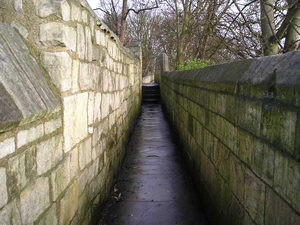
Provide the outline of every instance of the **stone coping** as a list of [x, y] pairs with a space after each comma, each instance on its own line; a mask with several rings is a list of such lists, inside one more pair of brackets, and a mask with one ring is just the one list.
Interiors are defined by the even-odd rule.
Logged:
[[247, 96], [255, 98], [275, 98], [282, 101], [293, 104], [298, 107], [300, 107], [300, 51], [296, 51], [280, 55], [257, 58], [206, 67], [201, 69], [182, 71], [166, 72], [161, 75], [178, 83], [184, 83], [184, 84], [232, 94], [238, 94], [242, 96]]
[[0, 22], [0, 106], [0, 133], [8, 130], [19, 124], [26, 124], [42, 117], [49, 113], [60, 110], [59, 101], [52, 89], [51, 89], [42, 69], [40, 67], [19, 34], [10, 25]]

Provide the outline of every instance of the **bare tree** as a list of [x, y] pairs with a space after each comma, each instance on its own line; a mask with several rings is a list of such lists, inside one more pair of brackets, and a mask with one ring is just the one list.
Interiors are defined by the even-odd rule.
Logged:
[[[299, 0], [176, 0], [149, 0], [145, 1], [131, 0], [100, 0], [101, 4], [97, 10], [101, 11], [105, 22], [120, 36], [121, 41], [139, 40], [142, 44], [143, 56], [143, 70], [145, 75], [153, 70], [155, 57], [162, 52], [168, 53], [172, 68], [184, 64], [186, 60], [199, 58], [211, 60], [218, 63], [275, 54], [299, 49], [300, 17]], [[158, 10], [151, 10], [161, 6]]]
[[[299, 43], [299, 30], [300, 10], [299, 6], [300, 2], [296, 0], [288, 0], [287, 6], [283, 7], [279, 6], [275, 4], [274, 0], [260, 0], [261, 4], [261, 21], [262, 37], [262, 41], [263, 51], [264, 55], [271, 55], [278, 54], [279, 50], [279, 44], [282, 49], [281, 42], [284, 38], [286, 43], [283, 51], [285, 52], [298, 49]], [[286, 9], [288, 13], [282, 15], [282, 21], [280, 21], [280, 25], [276, 30], [276, 21], [274, 16], [276, 11], [282, 14]]]
[[156, 11], [152, 10], [153, 11], [145, 11], [138, 14], [134, 14], [128, 18], [128, 29], [132, 32], [127, 32], [126, 39], [134, 41], [134, 40], [138, 40], [141, 42], [142, 52], [143, 72], [143, 76], [153, 73], [155, 65], [154, 64], [156, 59], [160, 53], [158, 34], [160, 28], [159, 24], [161, 17]]
[[[113, 30], [119, 37], [121, 42], [124, 43], [125, 41], [125, 37], [127, 25], [127, 18], [130, 12], [134, 12], [136, 14], [146, 11], [158, 8], [159, 4], [158, 0], [154, 0], [142, 1], [133, 2], [133, 5], [136, 5], [141, 6], [137, 8], [133, 7], [129, 7], [128, 2], [128, 0], [123, 0], [121, 10], [119, 6], [120, 5], [120, 1], [116, 0], [100, 0], [99, 3], [99, 7], [94, 9], [95, 10], [100, 10], [103, 14], [104, 12], [104, 19], [108, 26], [113, 29]], [[106, 6], [109, 5], [109, 7]]]
[[294, 16], [289, 25], [287, 29], [286, 39], [285, 41], [284, 52], [294, 51], [295, 50], [299, 49], [300, 39], [300, 9], [299, 5], [300, 3], [298, 1], [298, 5], [296, 4], [293, 5], [293, 1], [292, 0], [288, 0], [288, 2], [289, 6], [293, 6], [289, 9], [290, 13], [289, 11], [290, 14], [294, 13]]

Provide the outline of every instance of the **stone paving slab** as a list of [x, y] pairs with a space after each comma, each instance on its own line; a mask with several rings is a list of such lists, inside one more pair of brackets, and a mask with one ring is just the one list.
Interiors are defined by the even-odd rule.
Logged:
[[197, 193], [194, 188], [191, 178], [183, 166], [179, 154], [179, 150], [172, 136], [171, 131], [165, 119], [160, 104], [148, 104], [143, 106], [141, 115], [127, 149], [127, 155], [119, 177], [115, 186], [115, 196], [121, 194], [121, 201], [117, 202], [113, 200], [109, 201], [102, 211], [102, 217], [98, 225], [161, 225], [202, 225], [207, 224], [206, 220], [202, 212], [201, 207]]

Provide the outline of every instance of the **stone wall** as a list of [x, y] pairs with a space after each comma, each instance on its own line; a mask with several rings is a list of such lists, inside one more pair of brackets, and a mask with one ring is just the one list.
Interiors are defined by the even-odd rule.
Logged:
[[300, 79], [300, 51], [282, 55], [255, 59], [208, 67], [203, 69], [178, 72], [165, 72], [161, 78], [161, 90], [162, 100], [169, 119], [176, 131], [201, 195], [204, 209], [213, 224], [268, 225], [293, 225], [300, 224]]
[[150, 83], [154, 82], [155, 78], [155, 76], [153, 75], [148, 75], [144, 77], [143, 78], [143, 83]]
[[0, 8], [0, 166], [0, 225], [32, 224], [36, 225], [75, 224], [89, 224], [94, 207], [104, 200], [111, 186], [112, 179], [123, 158], [126, 143], [140, 109], [141, 93], [141, 58], [140, 47], [135, 43], [128, 49], [122, 46], [117, 38], [95, 15], [84, 0], [2, 0]]

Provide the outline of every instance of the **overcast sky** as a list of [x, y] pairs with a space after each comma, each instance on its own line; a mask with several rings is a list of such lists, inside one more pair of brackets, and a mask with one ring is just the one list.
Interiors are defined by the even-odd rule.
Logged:
[[97, 0], [87, 0], [87, 1], [90, 5], [92, 9], [96, 8], [98, 6], [98, 2], [100, 1]]

